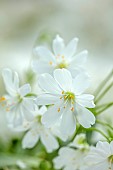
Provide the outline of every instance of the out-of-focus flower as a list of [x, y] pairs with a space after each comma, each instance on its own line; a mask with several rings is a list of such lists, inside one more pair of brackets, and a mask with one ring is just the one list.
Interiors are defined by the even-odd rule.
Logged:
[[90, 151], [88, 155], [85, 159], [86, 162], [89, 163], [89, 167], [85, 170], [113, 170], [113, 141], [111, 142], [112, 143], [104, 142], [99, 141], [96, 146], [97, 147], [91, 147]]
[[6, 105], [7, 117], [8, 123], [15, 127], [20, 125], [22, 124], [24, 120], [31, 121], [33, 119], [34, 103], [33, 98], [31, 97], [26, 96], [31, 92], [31, 88], [29, 84], [26, 84], [20, 87], [19, 86], [19, 80], [18, 75], [15, 71], [14, 73], [9, 69], [6, 68], [5, 70], [4, 68], [2, 74], [5, 85], [6, 90], [8, 93], [9, 94], [4, 96], [4, 97], [6, 101]]
[[38, 60], [33, 62], [32, 65], [33, 70], [39, 74], [46, 73], [52, 74], [55, 69], [60, 68], [60, 69], [65, 68], [69, 70], [71, 72], [72, 76], [75, 76], [77, 73], [82, 71], [83, 70], [83, 66], [86, 61], [88, 52], [85, 50], [79, 53], [80, 54], [76, 54], [75, 55], [77, 46], [78, 38], [75, 38], [70, 41], [67, 46], [65, 46], [64, 41], [58, 34], [55, 39], [53, 41], [53, 53], [50, 51], [45, 47], [41, 46], [35, 48], [34, 50], [35, 54], [40, 58]]
[[72, 170], [85, 170], [86, 165], [85, 164], [84, 157], [86, 156], [87, 152], [87, 150], [73, 149], [74, 148], [64, 147], [60, 149], [59, 152], [58, 158], [57, 156], [53, 161], [54, 165], [54, 167], [57, 169]]
[[53, 105], [48, 108], [47, 112], [43, 115], [42, 120], [42, 122], [46, 125], [44, 126], [50, 127], [56, 123], [58, 120], [60, 123], [60, 128], [62, 133], [70, 136], [71, 135], [73, 134], [76, 128], [76, 117], [78, 121], [83, 127], [88, 128], [95, 123], [95, 118], [93, 114], [87, 109], [84, 107], [91, 108], [95, 107], [94, 102], [93, 103], [94, 96], [89, 94], [82, 94], [89, 86], [89, 78], [86, 74], [82, 73], [78, 75], [73, 79], [72, 78], [71, 73], [66, 69], [56, 69], [54, 72], [54, 78], [49, 74], [44, 74], [39, 77], [39, 85], [44, 92], [43, 94], [39, 95], [37, 99], [37, 103], [40, 105]]
[[89, 147], [89, 146], [86, 140], [86, 134], [82, 133], [81, 133], [77, 135], [76, 134], [75, 140], [74, 138], [73, 142], [70, 143], [69, 146], [75, 147], [79, 149], [84, 149], [84, 148], [88, 149]]
[[43, 106], [39, 109], [37, 108], [35, 112], [34, 119], [31, 123], [26, 124], [27, 126], [22, 128], [26, 128], [27, 127], [28, 131], [24, 137], [22, 143], [23, 148], [33, 148], [39, 140], [40, 139], [42, 143], [45, 147], [47, 151], [47, 152], [51, 152], [59, 147], [59, 145], [56, 138], [54, 136], [51, 129], [49, 128], [44, 127], [44, 126], [41, 122], [41, 118], [43, 114], [47, 111], [47, 108], [44, 106]]

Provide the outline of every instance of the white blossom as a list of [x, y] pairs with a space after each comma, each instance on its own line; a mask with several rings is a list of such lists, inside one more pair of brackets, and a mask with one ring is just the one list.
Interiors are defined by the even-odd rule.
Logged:
[[47, 151], [47, 152], [51, 152], [59, 147], [59, 145], [57, 141], [57, 140], [53, 134], [51, 129], [50, 128], [46, 128], [41, 122], [41, 118], [42, 116], [45, 112], [47, 110], [45, 106], [43, 106], [39, 109], [37, 108], [34, 115], [34, 120], [30, 123], [26, 124], [26, 126], [22, 127], [26, 129], [27, 126], [28, 131], [25, 135], [22, 142], [22, 145], [24, 149], [27, 148], [33, 148], [39, 140], [40, 139], [42, 143], [45, 147]]
[[6, 101], [6, 105], [7, 117], [8, 123], [15, 127], [20, 125], [22, 124], [24, 120], [31, 121], [33, 119], [34, 103], [33, 98], [31, 97], [26, 96], [31, 92], [31, 88], [29, 84], [24, 84], [23, 86], [19, 87], [19, 78], [17, 73], [15, 71], [14, 73], [9, 69], [6, 68], [5, 70], [4, 68], [2, 74], [5, 85], [6, 90], [8, 93], [9, 94], [4, 96], [4, 97]]
[[70, 143], [69, 146], [78, 148], [79, 149], [85, 149], [83, 148], [88, 149], [89, 147], [89, 146], [86, 140], [86, 134], [82, 133], [81, 133], [77, 135], [76, 135], [73, 141], [73, 142]]
[[87, 54], [88, 54], [87, 50], [85, 50], [77, 54], [76, 53], [77, 46], [78, 40], [78, 38], [75, 38], [70, 41], [67, 45], [68, 46], [65, 46], [64, 41], [58, 34], [55, 39], [53, 41], [53, 52], [51, 52], [48, 48], [41, 46], [37, 47], [34, 49], [34, 53], [39, 57], [37, 61], [33, 61], [32, 66], [33, 70], [39, 74], [46, 73], [52, 74], [55, 69], [60, 68], [65, 68], [69, 70], [74, 77], [77, 73], [82, 71], [83, 69], [84, 71], [83, 66], [87, 59]]
[[85, 160], [89, 165], [89, 167], [85, 170], [113, 170], [113, 140], [111, 143], [105, 142], [103, 142], [99, 141], [96, 146], [97, 147], [91, 147], [90, 151], [88, 155], [85, 159]]
[[51, 105], [47, 111], [42, 118], [42, 122], [46, 125], [44, 126], [50, 127], [59, 121], [60, 127], [61, 132], [69, 136], [73, 134], [76, 128], [76, 118], [78, 121], [83, 127], [88, 128], [95, 123], [95, 118], [93, 114], [86, 108], [91, 108], [95, 107], [94, 103], [93, 102], [94, 96], [89, 94], [83, 94], [83, 93], [89, 86], [89, 78], [86, 74], [82, 73], [78, 75], [73, 79], [70, 72], [66, 69], [56, 69], [54, 72], [54, 77], [53, 77], [49, 74], [44, 74], [40, 76], [38, 81], [41, 88], [44, 92], [43, 94], [39, 95], [37, 99], [37, 103], [40, 105]]
[[59, 154], [56, 158], [55, 157], [53, 161], [55, 169], [71, 170], [85, 170], [86, 165], [85, 164], [84, 157], [86, 156], [87, 152], [87, 150], [73, 149], [74, 148], [64, 147], [59, 150]]

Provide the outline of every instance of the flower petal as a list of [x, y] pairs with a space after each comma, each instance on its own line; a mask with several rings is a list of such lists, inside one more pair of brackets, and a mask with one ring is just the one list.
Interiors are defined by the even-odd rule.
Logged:
[[56, 69], [54, 72], [54, 77], [57, 82], [64, 92], [65, 91], [71, 91], [72, 87], [72, 77], [70, 72], [66, 69]]
[[72, 57], [74, 55], [76, 51], [78, 40], [78, 38], [75, 38], [71, 40], [65, 48], [64, 52], [64, 56], [66, 56], [68, 58]]
[[93, 108], [95, 107], [95, 105], [93, 101], [94, 97], [93, 95], [87, 94], [81, 94], [83, 95], [76, 96], [76, 102], [80, 105], [84, 107]]
[[23, 119], [23, 114], [21, 114], [20, 107], [20, 106], [16, 104], [17, 105], [11, 106], [13, 107], [9, 109], [11, 110], [7, 112], [7, 119], [10, 125], [11, 124], [14, 126], [12, 127], [16, 127], [22, 125], [23, 121], [24, 117]]
[[[90, 166], [84, 170], [108, 170], [109, 169], [109, 165], [108, 161], [104, 160], [104, 161], [94, 165]], [[89, 160], [88, 159], [88, 161], [89, 161]]]
[[35, 131], [31, 130], [32, 131], [28, 131], [24, 137], [22, 141], [22, 146], [24, 149], [27, 148], [33, 148], [35, 146], [39, 139], [39, 136]]
[[[58, 155], [55, 159], [54, 157], [53, 163], [54, 162], [55, 169], [63, 169], [61, 168], [65, 167], [65, 170], [68, 165], [69, 167], [70, 168], [72, 164], [72, 161], [69, 160], [73, 158], [74, 158], [76, 153], [74, 149], [67, 147], [62, 147], [59, 151], [59, 157]], [[68, 169], [71, 170], [72, 170], [72, 169]]]
[[49, 128], [50, 127], [56, 123], [60, 118], [64, 110], [63, 106], [61, 105], [64, 105], [60, 102], [59, 102], [53, 106], [51, 106], [49, 107], [47, 112], [42, 116], [42, 122], [45, 126]]
[[38, 81], [40, 88], [46, 92], [54, 94], [59, 94], [60, 93], [61, 95], [61, 90], [57, 83], [54, 79], [50, 74], [44, 73], [46, 74], [44, 74], [40, 76], [39, 77]]
[[31, 92], [31, 88], [30, 84], [26, 84], [22, 86], [18, 89], [19, 94], [23, 97], [29, 93]]
[[87, 109], [77, 104], [76, 103], [75, 109], [76, 107], [77, 115], [77, 119], [80, 124], [84, 127], [86, 128], [90, 128], [92, 124], [93, 125], [95, 122], [95, 116], [91, 113], [93, 112], [91, 112]]
[[39, 46], [41, 47], [36, 47], [34, 50], [35, 54], [37, 54], [40, 58], [40, 59], [44, 61], [49, 61], [47, 62], [52, 61], [54, 61], [54, 56], [51, 51], [46, 48], [47, 47]]
[[103, 157], [105, 158], [106, 156], [106, 158], [109, 157], [110, 153], [111, 155], [111, 152], [110, 148], [111, 150], [110, 146], [111, 142], [110, 144], [107, 142], [105, 142], [99, 141], [96, 146], [96, 150], [97, 154], [98, 154]]
[[45, 106], [43, 106], [39, 109], [38, 114], [38, 115], [42, 115], [47, 111], [47, 107]]
[[62, 38], [58, 35], [57, 35], [55, 39], [53, 41], [53, 50], [55, 54], [55, 56], [60, 55], [61, 53], [61, 56], [64, 48], [64, 42]]
[[55, 137], [50, 133], [49, 129], [45, 130], [42, 134], [41, 132], [41, 140], [45, 147], [46, 147], [47, 151], [47, 152], [51, 152], [59, 147], [59, 145]]
[[88, 52], [89, 51], [85, 50], [81, 52], [72, 58], [72, 60], [70, 64], [70, 67], [81, 66], [85, 63], [86, 63], [88, 54]]
[[15, 71], [14, 74], [10, 69], [6, 68], [4, 70], [3, 68], [2, 74], [6, 89], [9, 94], [14, 96], [14, 94], [15, 96], [17, 92], [16, 92], [19, 87], [19, 80], [18, 75]]
[[34, 61], [32, 64], [33, 71], [39, 74], [47, 73], [52, 74], [53, 70], [54, 70], [54, 66], [50, 64], [50, 61], [44, 62], [46, 61]]
[[74, 117], [74, 115], [70, 108], [68, 110], [66, 107], [66, 112], [65, 110], [62, 116], [61, 123], [60, 125], [61, 133], [68, 136], [68, 137], [71, 136], [72, 136], [76, 129], [76, 121]]
[[73, 85], [74, 89], [73, 89], [76, 95], [80, 95], [81, 94], [88, 88], [90, 84], [90, 80], [88, 74], [85, 73], [81, 73], [77, 75], [73, 80]]
[[59, 102], [57, 101], [61, 98], [58, 96], [57, 96], [49, 94], [42, 94], [38, 96], [37, 99], [37, 104], [40, 105], [46, 105], [55, 104], [57, 102]]
[[113, 154], [113, 140], [110, 144], [111, 154], [112, 156]]

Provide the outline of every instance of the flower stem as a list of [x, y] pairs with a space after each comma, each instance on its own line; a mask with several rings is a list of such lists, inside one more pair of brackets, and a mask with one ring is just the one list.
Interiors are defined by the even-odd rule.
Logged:
[[107, 123], [103, 122], [99, 120], [96, 120], [96, 123], [109, 127], [112, 131], [113, 129], [113, 127]]
[[105, 108], [100, 109], [100, 111], [96, 112], [96, 115], [98, 115], [112, 106], [113, 106], [113, 103], [109, 103], [109, 104], [104, 107]]
[[103, 85], [104, 87], [105, 85], [110, 79], [113, 75], [113, 69], [108, 75], [102, 82], [97, 89], [94, 94], [95, 98], [96, 99], [102, 90], [103, 89]]
[[113, 82], [111, 82], [109, 86], [104, 90], [98, 98], [96, 98], [95, 103], [96, 104], [100, 101], [103, 96], [108, 92], [113, 85]]
[[109, 104], [113, 104], [113, 102], [109, 103], [106, 103], [95, 107], [95, 110], [98, 110], [103, 108], [109, 105]]
[[95, 131], [99, 133], [104, 137], [108, 140], [106, 141], [109, 141], [109, 138], [100, 130], [93, 127], [90, 128], [86, 130], [89, 131]]

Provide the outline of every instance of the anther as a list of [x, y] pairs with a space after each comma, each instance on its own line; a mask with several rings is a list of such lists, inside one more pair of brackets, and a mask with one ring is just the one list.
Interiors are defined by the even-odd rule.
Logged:
[[57, 111], [60, 112], [60, 108], [59, 107]]
[[6, 108], [6, 112], [9, 112], [11, 110], [8, 108]]
[[71, 111], [74, 111], [74, 107], [73, 108], [72, 106]]
[[7, 99], [3, 96], [1, 97], [0, 98], [0, 102], [5, 101]]
[[62, 91], [62, 94], [64, 94], [64, 91]]
[[51, 66], [53, 64], [51, 60], [49, 63]]

